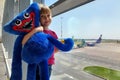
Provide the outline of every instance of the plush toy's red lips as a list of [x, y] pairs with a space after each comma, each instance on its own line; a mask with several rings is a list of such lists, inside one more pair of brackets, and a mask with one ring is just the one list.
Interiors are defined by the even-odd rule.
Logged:
[[16, 20], [17, 25], [16, 23], [14, 27], [13, 25], [13, 30], [23, 32], [29, 32], [35, 27], [34, 22], [34, 18], [35, 16], [33, 12], [31, 12], [29, 17], [22, 20], [22, 21], [18, 19], [19, 20]]

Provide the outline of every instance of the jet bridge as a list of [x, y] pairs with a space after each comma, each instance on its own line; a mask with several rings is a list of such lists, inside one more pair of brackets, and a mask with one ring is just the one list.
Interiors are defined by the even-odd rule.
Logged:
[[58, 1], [51, 5], [50, 7], [52, 11], [53, 16], [56, 16], [62, 13], [66, 12], [75, 8], [81, 6], [90, 2], [95, 1], [93, 0], [58, 0]]

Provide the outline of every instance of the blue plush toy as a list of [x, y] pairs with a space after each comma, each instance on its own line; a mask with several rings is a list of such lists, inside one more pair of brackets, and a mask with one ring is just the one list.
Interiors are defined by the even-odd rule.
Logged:
[[48, 71], [48, 62], [47, 64], [48, 59], [52, 54], [55, 46], [59, 49], [63, 51], [67, 51], [71, 50], [74, 44], [73, 40], [70, 38], [65, 39], [64, 42], [66, 43], [62, 44], [62, 43], [51, 36], [42, 32], [38, 32], [33, 35], [25, 44], [22, 48], [22, 40], [25, 35], [26, 34], [36, 27], [40, 26], [39, 25], [40, 16], [39, 18], [40, 13], [40, 9], [37, 3], [33, 3], [25, 10], [19, 14], [12, 20], [5, 25], [4, 28], [5, 31], [12, 34], [19, 35], [16, 40], [14, 46], [13, 54], [12, 65], [12, 71], [10, 80], [22, 80], [22, 70], [21, 63], [22, 59], [26, 62], [28, 63], [27, 78], [27, 80], [36, 80], [36, 67], [39, 66], [41, 75], [40, 73], [41, 80], [49, 80]]

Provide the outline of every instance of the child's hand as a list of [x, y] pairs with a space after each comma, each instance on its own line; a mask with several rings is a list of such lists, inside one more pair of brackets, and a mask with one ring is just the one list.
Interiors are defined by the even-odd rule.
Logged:
[[43, 31], [43, 27], [42, 26], [38, 26], [40, 27], [35, 28], [33, 32], [36, 32], [34, 33], [39, 32]]
[[56, 53], [60, 50], [59, 49], [55, 47], [54, 49], [54, 53]]
[[[55, 47], [54, 49], [54, 53], [56, 53], [60, 50], [59, 49]], [[60, 40], [60, 42], [64, 44], [65, 43], [64, 40]]]
[[27, 41], [34, 33], [43, 31], [43, 27], [42, 26], [38, 26], [40, 27], [35, 28], [27, 34], [25, 35], [22, 41], [22, 45], [24, 45]]
[[64, 40], [60, 40], [60, 42], [64, 44], [66, 42]]

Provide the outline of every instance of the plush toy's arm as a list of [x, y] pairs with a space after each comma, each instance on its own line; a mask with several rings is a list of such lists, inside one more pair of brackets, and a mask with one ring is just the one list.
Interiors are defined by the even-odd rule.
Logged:
[[[68, 38], [64, 39], [64, 42], [61, 42], [49, 35], [48, 34], [48, 38], [52, 44], [56, 45], [54, 46], [63, 51], [68, 51], [72, 49], [73, 48], [74, 42], [71, 38]], [[63, 43], [64, 43], [64, 44], [63, 45]]]
[[19, 80], [22, 80], [22, 69], [21, 58], [21, 54], [22, 46], [21, 42], [23, 38], [23, 36], [18, 36], [15, 42], [14, 47], [13, 53], [12, 66], [11, 76], [10, 80], [17, 80], [15, 79]]

